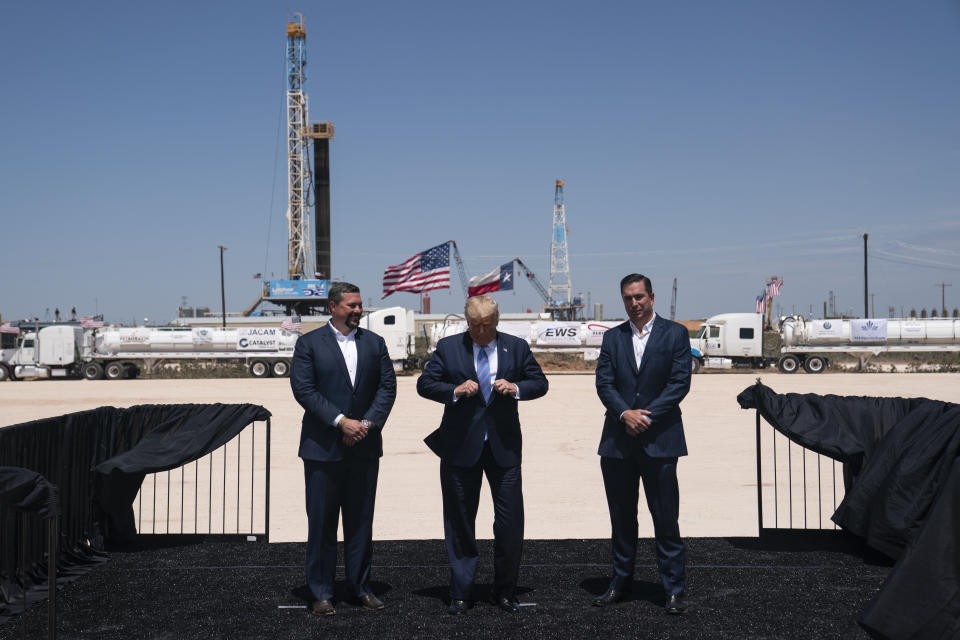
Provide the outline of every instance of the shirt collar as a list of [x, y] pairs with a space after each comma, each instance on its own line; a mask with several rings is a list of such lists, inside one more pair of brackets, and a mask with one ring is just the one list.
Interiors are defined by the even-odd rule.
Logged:
[[631, 321], [629, 321], [633, 335], [642, 338], [649, 335], [652, 331], [652, 327], [657, 316], [658, 315], [654, 312], [649, 321], [644, 325], [642, 329], [638, 329], [635, 324]]
[[348, 341], [354, 339], [356, 334], [356, 329], [352, 329], [349, 333], [345, 335], [340, 332], [330, 321], [328, 324], [332, 330], [335, 337], [339, 342]]
[[473, 341], [474, 353], [477, 353], [479, 349], [484, 349], [489, 353], [496, 350], [497, 343], [497, 339], [496, 337], [492, 340], [486, 345], [482, 346]]

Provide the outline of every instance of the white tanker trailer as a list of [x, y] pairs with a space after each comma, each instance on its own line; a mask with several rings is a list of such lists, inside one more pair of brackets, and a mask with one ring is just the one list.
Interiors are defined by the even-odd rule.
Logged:
[[820, 373], [828, 366], [830, 355], [837, 353], [854, 354], [863, 357], [885, 353], [960, 352], [960, 319], [805, 319], [799, 315], [783, 317], [780, 323], [781, 348], [779, 353], [764, 353], [762, 341], [762, 316], [755, 313], [731, 313], [717, 315], [706, 320], [697, 337], [691, 340], [694, 372], [702, 367], [749, 367], [762, 368], [775, 363], [783, 373], [794, 373], [802, 367], [809, 373]]
[[[148, 374], [165, 361], [201, 360], [243, 363], [252, 377], [288, 377], [298, 333], [275, 327], [110, 327], [87, 329], [74, 325], [54, 325], [25, 333], [15, 351], [0, 363], [0, 378], [56, 378], [117, 379], [137, 376], [142, 365]], [[365, 314], [360, 326], [373, 330], [383, 337], [395, 367], [402, 367], [412, 350], [413, 312], [400, 307], [390, 307]]]
[[16, 351], [6, 364], [7, 373], [13, 378], [61, 378], [82, 377], [90, 380], [136, 377], [141, 363], [149, 372], [166, 360], [217, 360], [244, 363], [253, 377], [283, 377], [289, 375], [291, 359], [298, 334], [275, 327], [249, 327], [220, 329], [194, 328], [109, 327], [97, 329], [83, 329], [76, 326], [56, 325], [25, 333]]

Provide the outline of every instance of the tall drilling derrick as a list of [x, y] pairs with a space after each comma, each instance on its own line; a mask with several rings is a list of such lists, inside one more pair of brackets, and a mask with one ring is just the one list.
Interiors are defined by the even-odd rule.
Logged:
[[306, 60], [305, 42], [306, 34], [302, 16], [298, 15], [298, 21], [287, 23], [287, 92], [286, 96], [288, 157], [288, 210], [286, 215], [288, 222], [288, 276], [291, 280], [313, 278], [314, 271], [310, 249], [310, 220], [306, 198], [310, 181], [309, 168], [307, 164], [307, 140], [305, 136], [307, 121], [307, 100], [303, 88]]
[[551, 264], [549, 282], [549, 290], [550, 304], [556, 306], [567, 305], [571, 304], [571, 286], [569, 268], [569, 259], [567, 243], [567, 233], [563, 189], [564, 181], [558, 179], [555, 183], [555, 203], [553, 215], [553, 233], [551, 245]]
[[572, 320], [576, 318], [577, 312], [582, 306], [579, 299], [572, 299], [568, 249], [567, 242], [567, 231], [563, 187], [565, 183], [561, 180], [555, 180], [555, 203], [553, 217], [553, 233], [551, 245], [551, 260], [548, 295], [549, 301], [544, 309], [553, 313], [555, 318], [561, 320]]

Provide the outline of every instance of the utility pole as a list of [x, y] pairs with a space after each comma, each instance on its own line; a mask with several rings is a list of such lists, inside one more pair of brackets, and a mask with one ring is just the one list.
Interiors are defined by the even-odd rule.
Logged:
[[220, 264], [221, 286], [222, 320], [222, 328], [226, 329], [225, 314], [225, 301], [224, 278], [224, 274], [223, 253], [227, 248], [222, 245], [218, 245], [220, 252]]
[[871, 318], [875, 318], [876, 317], [875, 312], [875, 308], [874, 301], [875, 293], [870, 293], [870, 308], [871, 312], [870, 316]]
[[864, 317], [868, 317], [868, 313], [869, 309], [868, 304], [868, 251], [867, 247], [868, 239], [868, 233], [863, 233], [864, 249]]
[[933, 285], [941, 287], [942, 297], [941, 305], [942, 309], [942, 316], [947, 318], [947, 310], [945, 304], [945, 288], [953, 285], [950, 283], [940, 283]]

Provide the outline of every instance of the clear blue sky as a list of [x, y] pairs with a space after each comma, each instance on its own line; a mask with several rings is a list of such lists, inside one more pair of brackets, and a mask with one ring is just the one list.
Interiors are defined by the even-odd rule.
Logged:
[[[365, 299], [379, 305], [382, 270], [444, 240], [457, 240], [471, 276], [518, 256], [548, 281], [554, 179], [565, 179], [573, 290], [604, 304], [607, 317], [622, 316], [616, 282], [633, 270], [653, 278], [660, 313], [668, 315], [672, 280], [679, 278], [678, 317], [691, 318], [751, 309], [767, 275], [783, 276], [782, 310], [819, 313], [832, 289], [842, 310], [863, 311], [862, 233], [869, 232], [876, 315], [937, 305], [945, 281], [948, 309], [960, 306], [960, 5], [957, 1], [661, 2], [362, 2], [333, 0], [296, 6], [267, 2], [7, 2], [0, 22], [0, 215], [2, 219], [0, 310], [5, 320], [44, 315], [47, 308], [105, 314], [107, 321], [168, 321], [181, 302], [220, 309], [219, 244], [225, 245], [227, 309], [242, 310], [259, 292], [252, 273], [283, 276], [286, 262], [284, 110], [285, 24], [293, 11], [306, 18], [310, 119], [336, 123], [332, 154], [333, 274], [360, 285]], [[506, 312], [539, 306], [539, 298], [526, 282], [497, 296]], [[455, 277], [453, 290], [433, 292], [434, 311], [462, 309], [463, 295]], [[383, 302], [416, 307], [417, 295], [397, 293]]]

